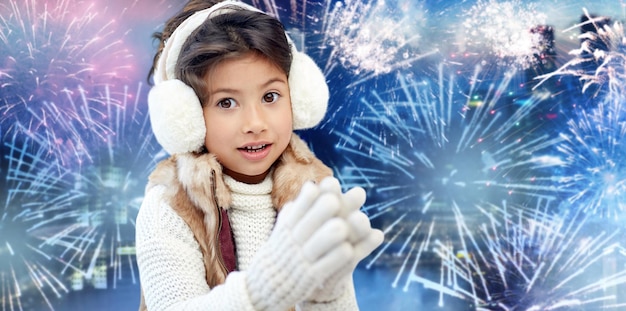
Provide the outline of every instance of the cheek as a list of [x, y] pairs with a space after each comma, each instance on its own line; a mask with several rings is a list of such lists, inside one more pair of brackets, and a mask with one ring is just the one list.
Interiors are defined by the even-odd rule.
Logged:
[[205, 144], [208, 149], [211, 144], [218, 142], [223, 135], [218, 135], [218, 133], [226, 133], [223, 122], [220, 122], [220, 119], [210, 115], [210, 114], [205, 111], [204, 116], [205, 126], [206, 130], [205, 139]]
[[283, 117], [285, 121], [284, 121], [292, 130], [293, 128], [293, 112], [291, 103], [291, 99], [289, 97], [289, 103], [288, 107], [283, 113], [282, 117]]
[[281, 123], [279, 126], [281, 130], [281, 133], [289, 132], [290, 135], [293, 130], [293, 116], [291, 108], [289, 105], [289, 109], [281, 112], [277, 119], [279, 119]]
[[291, 114], [289, 114], [285, 119], [285, 123], [284, 127], [285, 129], [289, 129], [289, 131], [292, 131], [293, 129], [293, 119]]
[[293, 132], [293, 120], [291, 110], [290, 108], [287, 114], [286, 112], [282, 117], [283, 122], [282, 123], [280, 127], [280, 134], [285, 142], [286, 140], [285, 147], [287, 145], [291, 138], [291, 136]]

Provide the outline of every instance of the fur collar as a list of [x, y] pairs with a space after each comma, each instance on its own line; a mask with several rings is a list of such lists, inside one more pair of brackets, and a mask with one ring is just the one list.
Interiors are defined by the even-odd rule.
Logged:
[[[217, 236], [221, 222], [221, 214], [220, 209], [228, 209], [231, 203], [231, 194], [223, 179], [222, 167], [213, 154], [197, 154], [187, 153], [173, 156], [159, 164], [149, 178], [148, 189], [157, 185], [167, 185], [166, 199], [172, 207], [187, 223], [195, 235], [204, 256], [207, 283], [212, 287], [223, 282], [227, 273], [224, 267], [217, 241]], [[287, 202], [293, 200], [297, 196], [302, 185], [309, 180], [319, 182], [325, 177], [332, 175], [332, 170], [315, 157], [304, 142], [297, 135], [293, 134], [289, 145], [274, 167], [273, 178], [272, 200], [278, 211]]]

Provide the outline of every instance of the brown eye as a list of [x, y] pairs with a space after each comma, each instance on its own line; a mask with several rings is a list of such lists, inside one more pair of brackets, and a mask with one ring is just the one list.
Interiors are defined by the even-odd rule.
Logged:
[[263, 102], [268, 103], [273, 103], [273, 102], [277, 101], [280, 96], [278, 93], [274, 92], [268, 92], [270, 93], [266, 93], [263, 97]]
[[236, 103], [232, 98], [229, 98], [221, 100], [217, 103], [218, 108], [219, 107], [225, 109], [231, 109], [235, 107], [236, 107]]

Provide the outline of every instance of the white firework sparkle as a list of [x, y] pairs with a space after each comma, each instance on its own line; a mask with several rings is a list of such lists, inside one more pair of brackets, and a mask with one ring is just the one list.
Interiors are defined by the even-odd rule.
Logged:
[[580, 47], [572, 50], [568, 53], [574, 57], [556, 71], [537, 77], [541, 84], [548, 80], [566, 76], [577, 78], [582, 84], [582, 93], [588, 93], [593, 97], [599, 97], [599, 101], [606, 101], [619, 100], [626, 97], [626, 36], [623, 23], [619, 21], [612, 22], [605, 16], [591, 16], [587, 10], [583, 9], [587, 20], [563, 31], [568, 32], [582, 27], [591, 25], [594, 31], [587, 31], [579, 35]]
[[440, 293], [441, 297], [448, 295], [467, 300], [478, 310], [618, 310], [625, 307], [626, 303], [619, 295], [626, 283], [626, 271], [617, 267], [626, 262], [621, 254], [624, 232], [618, 228], [608, 227], [600, 231], [583, 212], [561, 217], [551, 215], [545, 212], [545, 207], [540, 201], [535, 207], [509, 207], [506, 203], [492, 207], [490, 212], [483, 211], [490, 219], [476, 228], [468, 225], [459, 210], [455, 211], [462, 247], [455, 247], [442, 243], [436, 243], [435, 250], [442, 259], [440, 283], [427, 282], [416, 276], [412, 277]]
[[487, 52], [496, 57], [500, 63], [514, 65], [523, 68], [528, 68], [537, 62], [536, 56], [541, 54], [546, 46], [550, 44], [539, 32], [531, 31], [536, 27], [546, 24], [547, 16], [537, 9], [537, 3], [517, 0], [510, 1], [490, 0], [479, 0], [468, 10], [463, 15], [463, 27], [465, 36], [459, 44], [468, 51], [477, 52]]

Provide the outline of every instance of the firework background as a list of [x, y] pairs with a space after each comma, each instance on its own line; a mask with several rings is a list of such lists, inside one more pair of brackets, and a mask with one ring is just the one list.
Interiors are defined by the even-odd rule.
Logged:
[[[422, 0], [310, 1], [255, 0], [251, 3], [281, 19], [299, 48], [312, 56], [324, 70], [331, 88], [330, 110], [322, 125], [301, 133], [321, 159], [332, 166], [346, 188], [357, 184], [369, 191], [365, 209], [374, 225], [386, 233], [385, 242], [354, 272], [357, 296], [362, 310], [626, 310], [626, 225], [626, 34], [623, 27], [625, 4], [618, 0], [582, 1], [547, 0], [543, 1], [499, 0], [451, 1]], [[155, 45], [149, 36], [183, 5], [177, 1], [8, 0], [0, 3], [0, 303], [2, 310], [134, 310], [138, 304], [139, 286], [134, 253], [134, 222], [148, 174], [159, 161], [167, 157], [152, 137], [145, 98], [150, 86], [146, 79]]]

